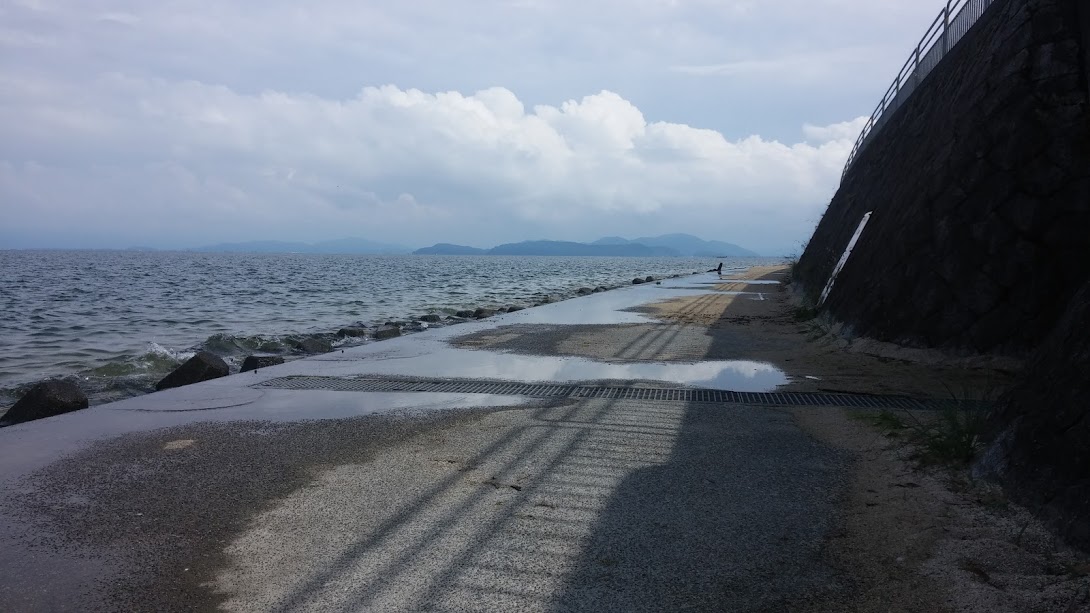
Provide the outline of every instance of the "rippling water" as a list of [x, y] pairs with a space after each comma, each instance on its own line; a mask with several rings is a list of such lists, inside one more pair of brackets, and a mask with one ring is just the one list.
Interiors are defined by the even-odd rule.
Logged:
[[[448, 314], [477, 307], [529, 306], [544, 300], [569, 298], [581, 287], [628, 285], [635, 276], [660, 276], [706, 270], [718, 263], [709, 259], [479, 256], [392, 256], [93, 251], [0, 251], [0, 408], [10, 405], [30, 383], [57, 376], [76, 377], [94, 404], [152, 390], [154, 383], [194, 352], [203, 348], [223, 356], [235, 368], [243, 356], [253, 353], [293, 355], [293, 342], [306, 335], [333, 340], [337, 329], [354, 324], [373, 325], [427, 313]], [[725, 268], [746, 268], [766, 261], [746, 258], [725, 261]]]

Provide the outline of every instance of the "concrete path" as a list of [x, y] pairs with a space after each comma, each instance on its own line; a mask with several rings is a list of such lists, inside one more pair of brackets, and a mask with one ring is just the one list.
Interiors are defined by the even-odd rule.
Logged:
[[[663, 298], [709, 291], [691, 279], [633, 287], [365, 346], [0, 430], [0, 610], [420, 611], [774, 610], [802, 600], [829, 580], [817, 556], [833, 517], [847, 460], [800, 432], [787, 413], [764, 407], [697, 403], [562, 399], [551, 401], [478, 394], [384, 393], [273, 389], [260, 384], [282, 376], [418, 376], [517, 381], [651, 381], [728, 389], [769, 389], [785, 378], [777, 368], [741, 360], [654, 362], [525, 355], [451, 347], [450, 338], [521, 324], [647, 324], [651, 320], [625, 309]], [[659, 325], [625, 345], [668, 349], [678, 326]]]
[[784, 414], [755, 408], [592, 400], [547, 409], [493, 413], [469, 427], [442, 430], [382, 454], [372, 462], [340, 466], [259, 516], [227, 547], [228, 565], [214, 581], [230, 611], [474, 611], [649, 611], [761, 609], [822, 582], [817, 555], [837, 490], [839, 459], [802, 435]]

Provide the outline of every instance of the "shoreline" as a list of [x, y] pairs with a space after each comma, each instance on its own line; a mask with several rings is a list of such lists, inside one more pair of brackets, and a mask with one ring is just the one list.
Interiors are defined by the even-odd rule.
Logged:
[[[528, 293], [528, 300], [501, 303], [482, 299], [470, 307], [446, 307], [431, 309], [429, 313], [404, 313], [399, 317], [367, 321], [361, 320], [347, 321], [338, 328], [320, 331], [273, 334], [235, 334], [224, 332], [213, 333], [198, 343], [183, 349], [165, 347], [149, 340], [148, 349], [141, 353], [122, 358], [112, 358], [104, 364], [81, 370], [55, 374], [0, 388], [0, 417], [34, 385], [51, 380], [66, 380], [74, 383], [82, 389], [93, 406], [153, 393], [157, 382], [199, 351], [209, 351], [226, 361], [232, 374], [237, 374], [244, 358], [250, 355], [280, 357], [289, 362], [328, 352], [375, 342], [373, 335], [376, 330], [392, 326], [398, 327], [400, 335], [408, 335], [432, 328], [455, 325], [479, 319], [468, 314], [479, 309], [497, 314], [573, 299], [591, 293], [613, 290], [631, 285], [631, 278], [609, 284], [571, 289], [542, 287], [536, 292]], [[649, 275], [656, 280], [682, 278], [686, 273]], [[420, 320], [425, 315], [437, 315], [442, 318], [438, 323]], [[339, 333], [350, 330], [348, 335]]]

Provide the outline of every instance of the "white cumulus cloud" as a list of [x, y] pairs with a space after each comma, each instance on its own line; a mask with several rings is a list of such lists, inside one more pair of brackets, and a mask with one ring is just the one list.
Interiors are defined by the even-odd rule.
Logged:
[[[786, 144], [753, 136], [732, 142], [716, 131], [667, 122], [649, 122], [634, 104], [609, 90], [528, 110], [513, 92], [498, 86], [470, 94], [402, 89], [391, 85], [364, 88], [356, 97], [342, 100], [279, 92], [243, 94], [221, 86], [107, 75], [82, 92], [31, 80], [10, 81], [0, 102], [21, 120], [0, 125], [4, 163], [0, 186], [7, 218], [28, 229], [48, 227], [61, 213], [84, 230], [129, 224], [152, 236], [169, 227], [178, 232], [199, 235], [202, 228], [248, 239], [259, 233], [368, 234], [369, 224], [381, 219], [386, 233], [408, 242], [416, 237], [487, 242], [488, 234], [507, 241], [497, 228], [507, 226], [516, 235], [561, 233], [572, 237], [571, 225], [630, 219], [656, 220], [679, 229], [777, 226], [781, 220], [808, 219], [829, 200], [854, 137], [849, 123], [803, 129], [809, 142]], [[745, 243], [745, 231], [728, 237]]]
[[807, 141], [821, 143], [849, 140], [853, 141], [857, 139], [869, 119], [862, 116], [852, 120], [824, 126], [816, 126], [808, 124], [803, 125], [803, 133]]

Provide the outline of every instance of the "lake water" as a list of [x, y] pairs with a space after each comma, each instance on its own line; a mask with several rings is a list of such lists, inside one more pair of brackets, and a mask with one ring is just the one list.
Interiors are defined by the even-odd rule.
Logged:
[[[714, 267], [720, 260], [681, 258], [625, 258], [508, 256], [392, 256], [101, 251], [0, 251], [0, 408], [7, 408], [33, 383], [50, 377], [74, 377], [95, 404], [151, 391], [156, 381], [201, 348], [224, 357], [235, 371], [244, 356], [255, 353], [300, 357], [296, 343], [307, 336], [340, 344], [366, 341], [337, 339], [336, 330], [351, 325], [373, 326], [429, 313], [447, 316], [464, 309], [522, 306], [573, 297], [580, 287], [629, 285], [634, 277], [688, 274]], [[779, 260], [740, 258], [724, 260], [724, 272]]]

